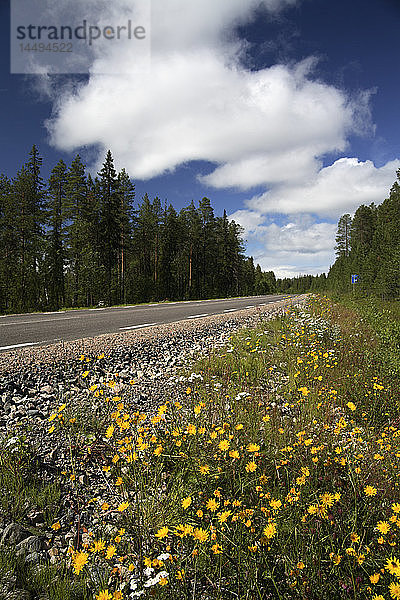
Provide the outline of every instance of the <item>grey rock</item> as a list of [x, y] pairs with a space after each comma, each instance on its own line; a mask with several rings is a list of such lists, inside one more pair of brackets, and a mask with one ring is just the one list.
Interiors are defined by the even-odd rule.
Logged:
[[30, 532], [19, 524], [17, 523], [10, 523], [4, 530], [1, 536], [0, 545], [4, 545], [6, 544], [15, 546], [23, 540], [31, 536]]
[[52, 394], [54, 390], [53, 389], [50, 385], [45, 385], [40, 388], [40, 393], [43, 394]]
[[45, 550], [46, 546], [43, 540], [37, 536], [32, 535], [20, 541], [16, 546], [16, 550], [19, 551], [21, 550], [32, 553], [33, 552], [38, 552], [41, 550]]

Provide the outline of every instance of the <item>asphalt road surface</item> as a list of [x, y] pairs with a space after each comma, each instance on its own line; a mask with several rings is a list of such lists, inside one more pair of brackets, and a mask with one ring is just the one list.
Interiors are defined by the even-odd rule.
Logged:
[[283, 295], [273, 296], [268, 295], [239, 298], [164, 303], [63, 311], [48, 313], [38, 313], [0, 316], [0, 352], [20, 347], [46, 345], [61, 341], [69, 341], [96, 336], [108, 333], [120, 333], [154, 325], [169, 323], [187, 319], [200, 319], [205, 316], [228, 313], [243, 309], [266, 305], [287, 297]]

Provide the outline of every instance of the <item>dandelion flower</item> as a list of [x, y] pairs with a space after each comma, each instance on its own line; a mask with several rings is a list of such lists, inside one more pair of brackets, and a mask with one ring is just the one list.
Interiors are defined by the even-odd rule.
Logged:
[[220, 451], [224, 451], [228, 450], [230, 445], [230, 441], [226, 439], [225, 440], [221, 440], [219, 444], [218, 443], [218, 447]]
[[399, 560], [395, 557], [392, 557], [386, 561], [385, 568], [391, 575], [395, 575], [396, 577], [400, 578], [400, 564]]
[[378, 583], [379, 579], [380, 579], [380, 575], [379, 573], [375, 573], [369, 577], [371, 583], [374, 584]]
[[181, 504], [184, 509], [187, 509], [190, 505], [192, 503], [192, 499], [189, 495], [189, 497], [182, 499]]
[[124, 502], [120, 504], [117, 509], [120, 512], [122, 512], [126, 510], [127, 507], [128, 509], [129, 503], [130, 502]]
[[388, 522], [384, 521], [379, 521], [376, 527], [377, 530], [383, 535], [388, 533], [390, 529], [390, 525]]
[[94, 541], [94, 545], [92, 549], [91, 547], [91, 552], [93, 552], [94, 553], [103, 551], [105, 548], [105, 541], [101, 539]]
[[341, 562], [342, 556], [338, 554], [334, 554], [332, 551], [329, 555], [334, 565], [336, 565], [336, 566]]
[[378, 490], [374, 487], [370, 485], [367, 485], [364, 489], [364, 493], [368, 496], [372, 496], [376, 495], [377, 491]]
[[219, 504], [214, 498], [210, 498], [212, 499], [209, 499], [206, 505], [206, 508], [212, 512], [215, 512], [218, 507], [219, 507]]
[[109, 592], [108, 589], [98, 592], [100, 593], [95, 597], [96, 599], [97, 600], [112, 600], [112, 596]]
[[73, 556], [72, 561], [73, 566], [75, 574], [79, 574], [88, 560], [88, 554], [84, 552], [78, 552]]
[[196, 528], [193, 533], [193, 537], [202, 543], [208, 540], [209, 536], [209, 532], [208, 531], [201, 528]]
[[246, 472], [254, 472], [257, 468], [256, 462], [252, 461], [248, 463], [245, 468]]
[[396, 599], [400, 599], [400, 584], [396, 583], [397, 582], [392, 582], [389, 586], [389, 590], [391, 598]]
[[56, 531], [57, 530], [61, 528], [60, 522], [59, 521], [55, 523], [51, 526], [52, 529]]
[[266, 538], [271, 539], [276, 535], [276, 524], [273, 522], [271, 522], [264, 528], [263, 533]]
[[115, 555], [116, 551], [116, 547], [113, 545], [109, 545], [107, 548], [106, 555], [106, 559], [110, 559]]
[[208, 474], [210, 471], [210, 467], [207, 465], [200, 465], [199, 468], [200, 473], [203, 474]]
[[248, 443], [247, 450], [249, 452], [258, 452], [260, 450], [260, 446], [258, 444], [250, 443], [249, 445]]
[[160, 528], [156, 534], [154, 535], [159, 539], [161, 539], [167, 536], [169, 531], [169, 529], [167, 526], [163, 526], [165, 527]]
[[115, 427], [112, 425], [111, 425], [107, 428], [105, 436], [107, 439], [111, 438], [114, 432]]
[[320, 495], [321, 504], [324, 506], [331, 507], [332, 507], [334, 503], [334, 499], [333, 495], [328, 492], [326, 492]]
[[227, 520], [231, 514], [231, 511], [224, 511], [217, 514], [219, 523], [222, 524], [227, 521]]

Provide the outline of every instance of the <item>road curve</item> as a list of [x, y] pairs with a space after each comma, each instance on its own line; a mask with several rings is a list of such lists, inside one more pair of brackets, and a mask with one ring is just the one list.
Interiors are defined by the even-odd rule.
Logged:
[[62, 341], [71, 341], [111, 333], [122, 333], [150, 326], [175, 322], [187, 319], [200, 319], [207, 316], [232, 312], [246, 308], [251, 308], [268, 304], [289, 297], [285, 295], [268, 295], [237, 298], [164, 303], [63, 311], [50, 313], [36, 313], [0, 316], [0, 352], [31, 346], [38, 346], [56, 343]]

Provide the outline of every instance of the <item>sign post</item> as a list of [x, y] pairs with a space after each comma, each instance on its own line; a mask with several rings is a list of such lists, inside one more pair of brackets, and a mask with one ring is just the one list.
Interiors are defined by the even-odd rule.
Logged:
[[355, 283], [359, 282], [358, 281], [359, 275], [357, 274], [352, 274], [351, 277], [351, 282], [353, 286], [353, 293], [354, 295], [355, 287]]

